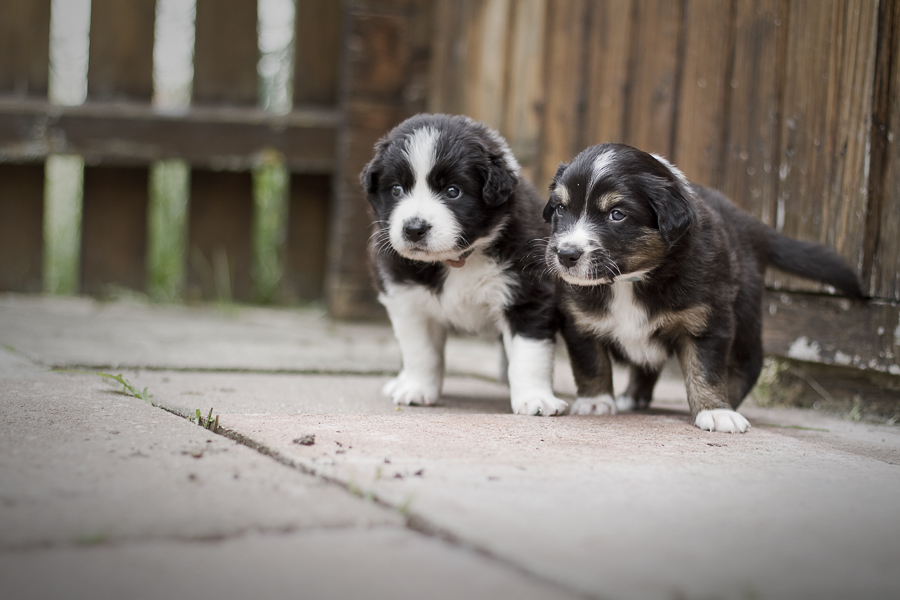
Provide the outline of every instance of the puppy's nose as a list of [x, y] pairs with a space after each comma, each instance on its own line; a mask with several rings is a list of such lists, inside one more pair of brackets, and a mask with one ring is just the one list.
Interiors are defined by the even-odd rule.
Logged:
[[574, 267], [583, 254], [583, 251], [577, 248], [566, 246], [558, 249], [556, 253], [562, 266], [569, 268]]
[[422, 240], [422, 239], [432, 227], [421, 219], [414, 219], [404, 224], [404, 235], [406, 239], [412, 242], [417, 242]]

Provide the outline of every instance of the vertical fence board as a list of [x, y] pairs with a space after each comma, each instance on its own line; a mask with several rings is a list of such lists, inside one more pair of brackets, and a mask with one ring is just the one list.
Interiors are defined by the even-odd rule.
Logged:
[[588, 39], [588, 57], [586, 101], [585, 146], [606, 142], [626, 142], [625, 117], [628, 88], [632, 75], [629, 69], [630, 37], [632, 27], [631, 20], [634, 11], [631, 0], [606, 0], [592, 3], [591, 29]]
[[474, 54], [475, 68], [469, 70], [470, 77], [466, 83], [467, 94], [467, 114], [498, 130], [502, 128], [505, 110], [503, 103], [505, 92], [510, 13], [510, 0], [484, 0], [480, 5], [469, 42]]
[[[103, 294], [110, 285], [139, 290], [145, 290], [146, 270], [146, 245], [148, 194], [148, 167], [111, 168], [106, 166], [85, 166], [82, 218], [81, 291], [88, 294]], [[125, 3], [114, 0], [93, 0], [91, 10], [91, 39], [88, 78], [88, 99], [95, 102], [128, 101], [150, 102], [152, 94], [152, 61], [155, 0], [141, 0]]]
[[[42, 288], [43, 258], [43, 213], [44, 165], [14, 165], [0, 164], [0, 290], [27, 292], [39, 292]], [[0, 95], [46, 100], [49, 64], [49, 42], [50, 0], [0, 2]]]
[[253, 298], [253, 285], [250, 273], [251, 265], [251, 227], [253, 216], [252, 191], [252, 179], [249, 173], [221, 172], [205, 170], [193, 170], [191, 176], [187, 255], [190, 267], [189, 271], [187, 297], [191, 298], [248, 300]]
[[332, 210], [326, 288], [330, 312], [337, 317], [368, 317], [383, 316], [383, 312], [378, 306], [369, 273], [367, 246], [372, 218], [359, 183], [359, 172], [371, 158], [374, 143], [390, 129], [405, 118], [425, 109], [428, 103], [425, 92], [429, 78], [432, 15], [431, 4], [422, 0], [349, 2], [347, 50], [342, 67], [347, 83], [342, 100], [344, 123], [340, 133], [335, 178], [335, 205]]
[[147, 209], [148, 171], [146, 167], [85, 167], [83, 191], [81, 259], [81, 293], [104, 296], [112, 285], [136, 290], [145, 289], [147, 222]]
[[467, 39], [470, 29], [470, 23], [481, 0], [435, 0], [433, 10], [433, 23], [429, 24], [434, 33], [431, 51], [432, 55], [430, 71], [428, 108], [429, 112], [443, 112], [451, 114], [463, 114], [466, 110], [466, 92], [464, 83], [467, 77], [469, 49]]
[[0, 164], [0, 290], [37, 293], [42, 290], [43, 234], [43, 216], [44, 165], [14, 165]]
[[[868, 181], [866, 150], [874, 74], [876, 2], [831, 2], [817, 3], [794, 2], [790, 6], [783, 126], [781, 134], [780, 180], [778, 214], [783, 216], [783, 232], [792, 237], [831, 244], [854, 265], [860, 265], [866, 210]], [[819, 284], [771, 273], [769, 280], [775, 285], [792, 289], [819, 290]], [[781, 224], [781, 218], [776, 216], [776, 225]]]
[[629, 71], [632, 79], [627, 101], [625, 119], [626, 142], [645, 151], [659, 153], [668, 157], [672, 156], [672, 137], [674, 122], [679, 60], [681, 55], [682, 23], [682, 3], [668, 0], [640, 0], [635, 3], [635, 13], [632, 22], [631, 43]]
[[257, 0], [197, 0], [194, 62], [193, 103], [206, 105], [231, 104], [256, 105], [258, 96], [258, 82], [257, 65], [259, 58], [257, 31]]
[[725, 133], [728, 141], [724, 156], [723, 174], [720, 187], [734, 202], [770, 226], [774, 225], [778, 176], [779, 128], [781, 104], [780, 91], [783, 78], [785, 0], [761, 0], [754, 2], [738, 0], [736, 4], [734, 54], [730, 101], [726, 113]]
[[48, 83], [50, 8], [51, 0], [7, 0], [0, 3], [0, 84], [0, 95], [11, 94], [18, 96], [46, 97]]
[[865, 272], [870, 274], [866, 283], [870, 285], [870, 293], [876, 297], [900, 301], [900, 217], [900, 7], [895, 3], [888, 3], [882, 13], [884, 19], [881, 43], [885, 55], [882, 69], [879, 75], [883, 78], [883, 85], [878, 96], [883, 105], [876, 107], [876, 114], [881, 118], [876, 125], [885, 127], [872, 133], [882, 138], [879, 153], [882, 161], [883, 179], [878, 181], [879, 187], [871, 200], [875, 204], [870, 207], [870, 220], [872, 224], [867, 233], [868, 252], [871, 257]]
[[523, 175], [541, 189], [547, 182], [535, 180], [534, 168], [539, 154], [542, 110], [544, 101], [544, 79], [543, 62], [546, 0], [519, 0], [512, 3], [511, 30], [509, 36], [509, 49], [507, 55], [507, 71], [508, 83], [504, 101], [505, 119], [501, 131], [507, 139], [512, 151], [523, 167]]
[[295, 29], [295, 53], [293, 87], [293, 104], [298, 105], [310, 105], [333, 106], [337, 104], [339, 66], [341, 47], [342, 3], [331, 0], [300, 0], [296, 6]]
[[730, 89], [730, 77], [733, 22], [733, 3], [720, 0], [688, 0], [686, 13], [684, 37], [685, 49], [683, 61], [673, 154], [674, 161], [691, 180], [702, 185], [719, 187], [723, 160], [725, 111]]
[[126, 100], [149, 101], [152, 95], [152, 59], [156, 0], [92, 0], [89, 67], [88, 72], [88, 95], [91, 100], [111, 101]]
[[[233, 173], [194, 168], [191, 173], [188, 246], [189, 261], [187, 275], [189, 296], [210, 299], [225, 297], [246, 301], [254, 298], [251, 274], [251, 240], [253, 205], [252, 176], [249, 172]], [[255, 0], [197, 0], [193, 95], [192, 102], [196, 105], [226, 105], [253, 106], [257, 104], [258, 92], [257, 62], [259, 57], [257, 33], [257, 4]], [[231, 290], [221, 289], [227, 283], [231, 283]]]
[[327, 176], [294, 174], [291, 178], [287, 225], [287, 239], [285, 249], [285, 267], [282, 290], [283, 296], [289, 300], [311, 301], [323, 297], [329, 211], [329, 201], [331, 194], [331, 178]]
[[582, 122], [580, 109], [583, 105], [584, 61], [586, 57], [583, 47], [587, 3], [582, 0], [559, 0], [548, 4], [547, 27], [548, 43], [546, 53], [546, 101], [542, 131], [542, 155], [538, 170], [535, 175], [538, 185], [543, 189], [556, 171], [560, 162], [569, 162], [581, 148], [576, 147]]

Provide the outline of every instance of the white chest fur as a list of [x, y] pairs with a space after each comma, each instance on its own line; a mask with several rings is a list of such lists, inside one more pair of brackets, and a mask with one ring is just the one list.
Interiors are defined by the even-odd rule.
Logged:
[[503, 310], [511, 301], [514, 281], [504, 270], [502, 265], [485, 256], [479, 251], [469, 257], [462, 268], [450, 268], [440, 294], [434, 294], [422, 286], [400, 285], [388, 287], [388, 295], [392, 304], [402, 303], [406, 310], [423, 313], [443, 324], [468, 333], [501, 333], [504, 327]]
[[660, 366], [667, 358], [666, 350], [662, 345], [650, 338], [655, 329], [655, 325], [650, 323], [645, 309], [635, 301], [632, 282], [616, 282], [611, 285], [611, 298], [607, 312], [601, 318], [575, 310], [573, 313], [580, 327], [590, 330], [600, 337], [616, 341], [632, 362], [652, 366]]

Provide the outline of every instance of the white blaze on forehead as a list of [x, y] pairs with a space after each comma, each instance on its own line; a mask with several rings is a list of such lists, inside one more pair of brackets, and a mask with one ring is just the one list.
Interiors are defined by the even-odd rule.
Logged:
[[413, 173], [416, 187], [420, 186], [420, 182], [424, 183], [435, 162], [436, 149], [439, 133], [436, 129], [429, 127], [424, 127], [414, 131], [407, 139], [404, 149], [405, 154]]
[[614, 151], [608, 150], [602, 153], [595, 158], [592, 167], [591, 177], [587, 191], [589, 196], [595, 186], [601, 179], [612, 171], [614, 160]]

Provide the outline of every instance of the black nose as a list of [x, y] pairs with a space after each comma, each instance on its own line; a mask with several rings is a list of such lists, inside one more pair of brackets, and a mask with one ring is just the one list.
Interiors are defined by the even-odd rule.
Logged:
[[426, 234], [431, 229], [430, 225], [420, 219], [415, 219], [404, 224], [404, 235], [406, 239], [412, 242], [416, 242], [421, 241]]
[[577, 248], [570, 247], [562, 247], [557, 250], [557, 255], [562, 266], [569, 268], [574, 267], [583, 254], [583, 251]]

